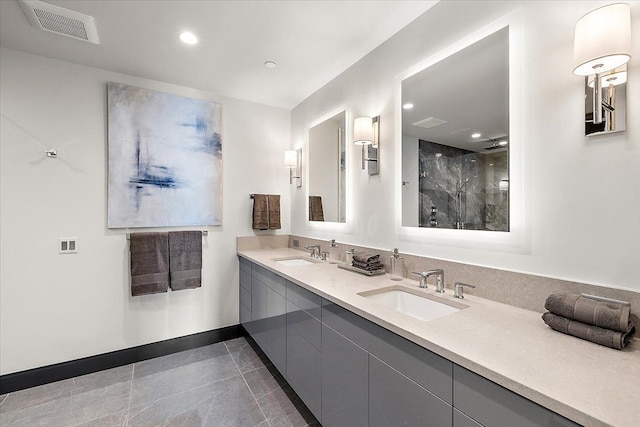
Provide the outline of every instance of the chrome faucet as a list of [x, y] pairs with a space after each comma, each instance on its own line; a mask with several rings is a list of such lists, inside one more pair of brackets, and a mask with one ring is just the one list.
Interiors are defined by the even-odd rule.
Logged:
[[444, 293], [444, 269], [434, 269], [419, 273], [417, 272], [412, 272], [420, 277], [420, 281], [419, 288], [427, 288], [427, 279], [429, 276], [436, 275], [436, 288], [435, 293]]
[[309, 245], [304, 247], [306, 248], [304, 249], [311, 250], [310, 257], [315, 258], [320, 258], [320, 252], [321, 248], [320, 245]]
[[454, 287], [454, 293], [453, 297], [459, 299], [464, 299], [463, 291], [464, 287], [473, 288], [475, 288], [475, 286], [459, 282], [455, 282]]

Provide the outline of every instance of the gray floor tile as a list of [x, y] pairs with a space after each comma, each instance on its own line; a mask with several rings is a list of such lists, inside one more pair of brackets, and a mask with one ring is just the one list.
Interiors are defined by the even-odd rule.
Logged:
[[8, 396], [6, 395], [8, 394], [2, 394], [4, 395], [0, 395], [0, 407], [6, 398]]
[[132, 378], [133, 364], [124, 366], [113, 368], [73, 378], [73, 393], [75, 394], [82, 393], [121, 383], [130, 382]]
[[0, 408], [0, 413], [4, 413], [10, 411], [18, 410], [33, 406], [39, 405], [65, 397], [70, 398], [73, 387], [73, 379], [69, 379], [19, 391], [8, 394]]
[[284, 385], [286, 380], [279, 374], [273, 375], [266, 366], [244, 373], [243, 375], [251, 391], [255, 397], [257, 399]]
[[[226, 411], [233, 410], [234, 405], [243, 407], [243, 412], [247, 411], [245, 407], [252, 402], [257, 407], [248, 390], [241, 376], [237, 376], [223, 380], [180, 393], [171, 395], [145, 406], [131, 409], [129, 415], [129, 426], [155, 426], [160, 425], [183, 426], [202, 426], [207, 418], [213, 402], [228, 399], [225, 403]], [[238, 392], [244, 388], [246, 394], [245, 398]], [[238, 426], [258, 424], [239, 424], [228, 424]], [[247, 404], [248, 398], [252, 399]]]
[[238, 366], [241, 373], [243, 373], [263, 367], [265, 364], [261, 359], [259, 355], [255, 352], [246, 339], [241, 337], [236, 339], [230, 340], [225, 342], [229, 352]]
[[[271, 427], [295, 427], [306, 426], [315, 420], [306, 408], [300, 410], [293, 401], [289, 397], [282, 388], [279, 388], [258, 399], [258, 403], [266, 417]], [[290, 389], [287, 392], [292, 393]]]
[[0, 426], [26, 426], [30, 427], [40, 425], [44, 425], [53, 427], [74, 425], [71, 420], [70, 401], [70, 396], [62, 396], [57, 399], [49, 400], [42, 403], [32, 404], [16, 409], [0, 413]]
[[109, 415], [80, 424], [73, 427], [125, 427], [127, 424], [127, 410], [119, 413]]
[[135, 372], [134, 374], [136, 378], [149, 375], [163, 371], [214, 358], [221, 356], [225, 356], [227, 352], [223, 342], [201, 347], [143, 361], [135, 364]]
[[225, 355], [178, 367], [141, 377], [134, 375], [130, 407], [137, 407], [146, 405], [170, 395], [175, 394], [231, 377], [240, 375], [230, 355]]
[[205, 426], [210, 427], [217, 427], [256, 426], [265, 421], [265, 417], [242, 377], [238, 377], [227, 381], [225, 389], [216, 394], [211, 403], [206, 419]]

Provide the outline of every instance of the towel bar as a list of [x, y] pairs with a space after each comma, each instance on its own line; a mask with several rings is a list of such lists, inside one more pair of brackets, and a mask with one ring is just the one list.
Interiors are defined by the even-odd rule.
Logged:
[[[204, 237], [208, 236], [208, 230], [201, 230], [202, 236]], [[130, 234], [132, 233], [127, 233], [126, 235], [126, 239], [129, 240], [130, 240]]]
[[603, 297], [588, 294], [582, 293], [581, 295], [586, 298], [587, 298], [602, 302], [620, 304], [626, 306], [630, 306], [630, 302], [619, 300]]

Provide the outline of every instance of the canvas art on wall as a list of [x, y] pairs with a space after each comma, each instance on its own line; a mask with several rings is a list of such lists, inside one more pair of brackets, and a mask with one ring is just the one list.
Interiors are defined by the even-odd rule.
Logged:
[[222, 205], [222, 165], [221, 104], [163, 93], [116, 83], [108, 82], [108, 228], [213, 225], [221, 225]]

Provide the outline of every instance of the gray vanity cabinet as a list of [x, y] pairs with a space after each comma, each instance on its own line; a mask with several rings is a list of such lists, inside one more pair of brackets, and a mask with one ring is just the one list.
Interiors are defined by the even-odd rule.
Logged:
[[266, 354], [267, 332], [267, 286], [254, 277], [252, 277], [251, 298], [251, 324], [250, 333], [253, 338], [260, 347]]
[[284, 375], [286, 375], [286, 353], [287, 349], [286, 340], [287, 331], [286, 316], [287, 311], [285, 297], [268, 286], [267, 291], [266, 348], [265, 352], [275, 367]]
[[373, 323], [338, 305], [324, 300], [323, 305], [322, 321], [351, 340], [388, 365], [408, 377], [422, 387], [450, 404], [452, 403], [452, 387], [453, 363], [394, 333]]
[[483, 426], [463, 413], [458, 410], [454, 408], [453, 411], [453, 427], [483, 427]]
[[405, 426], [452, 426], [452, 406], [426, 390], [407, 377], [372, 355], [369, 355], [369, 427]]
[[531, 401], [496, 384], [456, 364], [454, 368], [454, 406], [459, 410], [482, 425], [489, 427], [495, 426], [544, 427], [578, 427], [579, 425]]
[[239, 302], [240, 300], [239, 309], [239, 316], [240, 322], [248, 332], [251, 328], [250, 321], [251, 323], [251, 263], [243, 258], [239, 258], [240, 269], [239, 267]]
[[323, 323], [322, 328], [322, 423], [323, 427], [365, 427], [369, 425], [368, 366], [368, 353], [351, 341]]
[[321, 420], [321, 321], [309, 313], [319, 312], [319, 296], [315, 305], [312, 300], [307, 300], [307, 304], [303, 304], [309, 311], [303, 309], [292, 301], [300, 303], [301, 300], [295, 297], [307, 291], [290, 282], [287, 282], [286, 349], [286, 360], [287, 368], [285, 377], [290, 385], [318, 420]]

